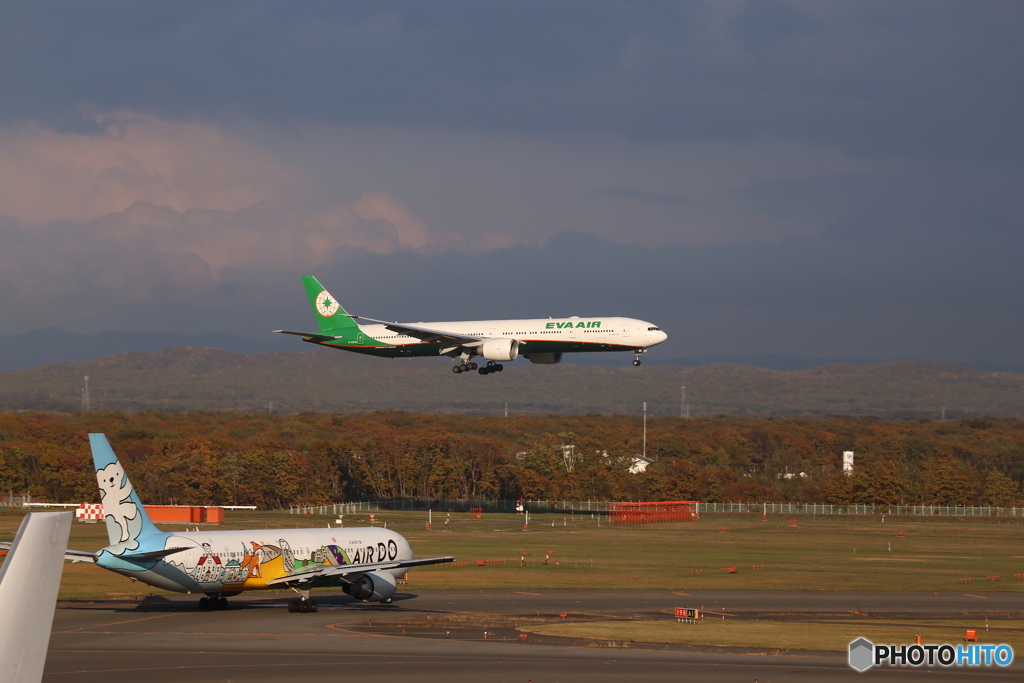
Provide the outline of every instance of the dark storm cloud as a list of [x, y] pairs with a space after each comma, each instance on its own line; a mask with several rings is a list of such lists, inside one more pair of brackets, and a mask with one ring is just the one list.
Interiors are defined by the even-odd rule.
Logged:
[[599, 188], [596, 192], [597, 194], [617, 198], [624, 198], [641, 202], [664, 203], [673, 203], [685, 201], [688, 197], [682, 193], [653, 192], [634, 187], [630, 187], [614, 186], [616, 187]]
[[1024, 168], [1024, 42], [1019, 39], [1024, 3], [876, 2], [589, 2], [23, 3], [6, 6], [0, 27], [0, 322], [9, 332], [56, 325], [82, 332], [124, 330], [229, 331], [259, 339], [275, 328], [305, 329], [312, 323], [297, 276], [313, 272], [353, 311], [371, 316], [414, 320], [618, 313], [656, 321], [672, 335], [660, 355], [785, 353], [1022, 362]]
[[748, 2], [588, 2], [550, 3], [403, 2], [217, 3], [25, 3], [8, 7], [0, 27], [0, 53], [6, 66], [0, 92], [0, 118], [27, 118], [78, 125], [72, 114], [78, 106], [142, 108], [170, 117], [246, 117], [267, 121], [311, 120], [534, 131], [593, 128], [643, 139], [797, 136], [862, 154], [1018, 159], [1023, 145], [1018, 123], [1024, 116], [1024, 45], [1017, 34], [1024, 12], [1019, 2]]

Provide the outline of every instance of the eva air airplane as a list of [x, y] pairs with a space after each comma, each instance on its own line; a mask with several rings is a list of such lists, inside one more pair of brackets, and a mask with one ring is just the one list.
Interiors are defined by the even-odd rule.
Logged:
[[[408, 541], [395, 531], [374, 527], [221, 531], [163, 532], [154, 526], [104, 434], [89, 434], [90, 442], [110, 545], [96, 552], [67, 549], [65, 560], [93, 562], [106, 569], [159, 588], [176, 592], [206, 594], [199, 600], [201, 609], [226, 609], [227, 598], [249, 590], [292, 589], [298, 596], [289, 603], [289, 612], [317, 612], [316, 602], [310, 599], [310, 589], [333, 586], [362, 601], [390, 603], [396, 591], [396, 579], [411, 567], [450, 562], [452, 557], [415, 559]], [[0, 543], [0, 548], [10, 547], [10, 543]]]
[[[563, 318], [406, 323], [390, 322], [349, 314], [313, 276], [305, 276], [302, 280], [319, 326], [319, 333], [274, 330], [279, 333], [300, 336], [304, 341], [328, 347], [388, 358], [432, 356], [448, 356], [460, 361], [452, 369], [455, 374], [475, 370], [484, 375], [503, 370], [501, 362], [512, 361], [521, 356], [537, 364], [557, 364], [566, 352], [591, 352], [632, 351], [636, 355], [632, 365], [639, 366], [641, 355], [649, 348], [665, 341], [668, 336], [652, 323], [636, 319], [614, 317], [592, 318], [571, 317]], [[480, 356], [488, 362], [481, 368], [471, 360]], [[358, 319], [372, 324], [360, 325]]]

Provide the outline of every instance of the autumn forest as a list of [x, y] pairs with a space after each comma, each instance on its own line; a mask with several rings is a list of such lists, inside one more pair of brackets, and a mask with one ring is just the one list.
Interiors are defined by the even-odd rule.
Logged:
[[[643, 473], [630, 473], [633, 457], [643, 451], [642, 419], [632, 416], [470, 417], [389, 412], [350, 415], [314, 413], [280, 415], [215, 412], [165, 413], [150, 411], [138, 413], [0, 414], [0, 492], [29, 493], [37, 500], [78, 503], [99, 500], [85, 436], [90, 432], [106, 432], [145, 503], [252, 504], [267, 508], [322, 502], [393, 498], [620, 500], [701, 500], [707, 502], [796, 502], [928, 505], [1018, 505], [1022, 503], [1020, 482], [1024, 475], [1024, 421], [1014, 419], [912, 420], [895, 422], [866, 417], [833, 417], [821, 419], [655, 418], [648, 421], [646, 454], [655, 463]], [[855, 451], [856, 464], [852, 477], [841, 474], [842, 451]]]

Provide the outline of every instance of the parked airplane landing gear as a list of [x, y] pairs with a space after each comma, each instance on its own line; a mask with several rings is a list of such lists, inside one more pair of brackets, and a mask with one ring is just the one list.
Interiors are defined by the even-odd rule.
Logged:
[[318, 611], [317, 603], [310, 598], [310, 591], [307, 589], [299, 589], [292, 586], [292, 590], [299, 595], [299, 598], [293, 599], [289, 602], [288, 609], [290, 613], [300, 612], [301, 613], [314, 613]]
[[314, 613], [318, 611], [317, 603], [314, 600], [302, 598], [289, 600], [288, 609], [289, 613]]
[[199, 605], [200, 609], [204, 611], [220, 610], [224, 610], [228, 608], [228, 602], [226, 597], [221, 597], [216, 594], [211, 594], [207, 597], [200, 598]]

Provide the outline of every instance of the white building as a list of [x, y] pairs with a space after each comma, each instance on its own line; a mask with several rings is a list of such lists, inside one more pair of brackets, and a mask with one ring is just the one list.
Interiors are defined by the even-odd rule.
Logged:
[[644, 472], [648, 466], [654, 463], [654, 461], [640, 455], [635, 455], [631, 457], [632, 462], [629, 467], [629, 473], [636, 474]]
[[843, 451], [843, 469], [844, 473], [848, 475], [852, 473], [854, 466], [854, 451]]

